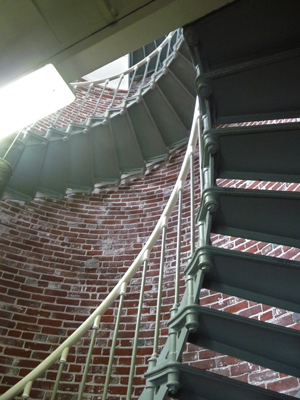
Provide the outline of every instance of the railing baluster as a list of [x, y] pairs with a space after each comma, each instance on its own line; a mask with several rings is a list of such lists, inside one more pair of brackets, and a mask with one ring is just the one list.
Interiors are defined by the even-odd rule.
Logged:
[[63, 351], [59, 363], [59, 368], [56, 376], [56, 380], [54, 385], [50, 400], [55, 400], [61, 377], [63, 370], [64, 366], [66, 362], [69, 349], [69, 347], [66, 347]]
[[102, 98], [107, 86], [109, 82], [109, 79], [107, 79], [104, 84], [101, 94], [99, 97], [95, 107], [93, 111], [92, 115], [96, 115], [96, 112], [100, 102]]
[[100, 315], [96, 317], [96, 318], [92, 328], [93, 330], [88, 352], [82, 378], [79, 389], [78, 396], [78, 400], [81, 400], [83, 394], [87, 376], [88, 375], [89, 367], [92, 356], [93, 351], [96, 338], [100, 323], [101, 316]]
[[146, 275], [149, 259], [149, 251], [148, 249], [145, 253], [143, 265], [142, 280], [141, 285], [139, 302], [137, 318], [136, 325], [135, 334], [133, 344], [133, 349], [132, 354], [130, 371], [127, 391], [126, 400], [130, 400], [132, 391], [133, 381], [135, 370], [135, 362], [136, 358], [138, 341], [140, 326], [141, 317], [143, 304], [144, 292], [146, 279]]
[[179, 283], [180, 277], [181, 255], [181, 231], [182, 209], [183, 186], [183, 184], [181, 180], [178, 186], [178, 213], [177, 234], [177, 238], [176, 257], [176, 261], [175, 282], [175, 293], [174, 304], [173, 308], [174, 310], [174, 314], [177, 310], [179, 305]]
[[190, 238], [190, 252], [191, 252], [190, 256], [192, 257], [194, 253], [195, 249], [195, 227], [194, 206], [194, 152], [192, 147], [191, 147], [189, 156], [190, 162], [190, 231], [191, 229]]
[[131, 76], [129, 85], [127, 93], [125, 97], [124, 98], [124, 103], [126, 100], [130, 95], [130, 93], [132, 86], [133, 83], [138, 69], [136, 66], [134, 69], [133, 75]]
[[105, 383], [102, 398], [102, 400], [105, 400], [107, 396], [109, 383], [111, 375], [112, 369], [115, 350], [116, 345], [117, 341], [118, 333], [120, 322], [123, 304], [124, 298], [126, 293], [126, 289], [127, 283], [123, 281], [120, 291], [120, 298], [119, 302], [118, 313], [116, 321], [114, 334], [112, 343], [110, 351], [109, 363], [108, 364]]
[[164, 268], [165, 250], [166, 238], [167, 222], [167, 218], [166, 215], [163, 219], [162, 226], [162, 233], [161, 254], [160, 261], [159, 282], [157, 300], [157, 309], [156, 314], [155, 331], [154, 338], [153, 353], [151, 358], [156, 359], [157, 359], [158, 355], [158, 345], [160, 326], [161, 305], [162, 301], [163, 276]]
[[110, 109], [112, 108], [117, 94], [120, 86], [124, 77], [124, 74], [121, 74], [116, 90], [115, 90], [113, 98], [111, 103], [109, 107], [107, 108]]
[[30, 393], [33, 381], [30, 381], [25, 385], [24, 390], [22, 396], [23, 399], [28, 399], [30, 397]]
[[76, 120], [82, 110], [84, 104], [93, 86], [93, 83], [91, 83], [88, 88], [88, 90], [87, 90], [81, 103], [75, 116], [73, 120], [73, 122], [76, 122]]

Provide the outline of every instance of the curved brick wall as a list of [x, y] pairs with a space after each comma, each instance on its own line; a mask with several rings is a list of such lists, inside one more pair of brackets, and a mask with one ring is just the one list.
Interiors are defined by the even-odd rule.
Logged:
[[[169, 197], [181, 166], [182, 154], [177, 154], [169, 163], [140, 180], [121, 185], [117, 191], [104, 190], [91, 196], [78, 195], [67, 197], [63, 201], [49, 200], [37, 200], [28, 205], [13, 201], [1, 202], [0, 227], [1, 259], [0, 308], [0, 367], [2, 392], [24, 376], [43, 359], [96, 308], [123, 275], [150, 235]], [[117, 398], [126, 393], [127, 374], [135, 325], [141, 273], [138, 273], [127, 291], [115, 360], [116, 366], [113, 371], [111, 394]], [[155, 247], [151, 254], [145, 298], [144, 313], [137, 362], [137, 374], [141, 375], [145, 370], [148, 358], [152, 355], [152, 348], [160, 252]], [[93, 364], [87, 385], [87, 392], [98, 397], [102, 390], [100, 383], [104, 382], [109, 349], [117, 307], [113, 307], [102, 319], [93, 359]], [[65, 393], [61, 398], [70, 398], [77, 390], [89, 344], [89, 333], [77, 347], [70, 351], [69, 362], [60, 390]], [[176, 237], [177, 224], [175, 216], [169, 222], [165, 271], [165, 299], [163, 307], [164, 320], [168, 319], [174, 296], [174, 255], [169, 250]], [[35, 384], [32, 398], [44, 398], [44, 389], [50, 386], [49, 382], [55, 378], [55, 372], [49, 371], [43, 381]], [[183, 226], [183, 249], [187, 254], [190, 247], [185, 244], [189, 237], [187, 230], [188, 219], [186, 211]], [[143, 385], [143, 378], [137, 377], [135, 383], [137, 394]], [[189, 203], [189, 188], [184, 193], [185, 203]]]
[[[1, 393], [25, 375], [44, 358], [93, 311], [127, 269], [150, 234], [170, 194], [182, 161], [182, 152], [165, 165], [153, 171], [143, 179], [121, 185], [117, 191], [107, 189], [89, 196], [79, 195], [67, 197], [63, 201], [49, 200], [37, 200], [28, 205], [12, 201], [1, 202], [0, 223], [0, 255], [1, 259], [0, 276], [0, 355]], [[254, 365], [203, 349], [191, 349], [184, 357], [184, 362], [244, 381], [293, 395], [300, 389], [298, 380]], [[140, 271], [128, 289], [121, 323], [109, 398], [120, 399], [126, 392], [127, 378], [139, 291]], [[147, 280], [142, 328], [139, 343], [134, 395], [139, 395], [144, 383], [142, 376], [152, 349], [159, 262], [160, 253], [155, 247], [152, 252]], [[300, 329], [298, 315], [220, 294], [201, 290], [201, 304], [222, 310]], [[116, 305], [102, 318], [86, 389], [88, 399], [100, 399], [112, 337], [111, 330], [117, 310]], [[89, 344], [89, 333], [70, 352], [60, 388], [59, 399], [67, 400], [75, 398]], [[289, 258], [300, 259], [297, 249], [214, 235], [211, 240], [218, 246]], [[170, 218], [165, 268], [163, 315], [164, 322], [168, 319], [174, 293], [174, 253], [170, 250], [176, 238], [177, 225], [175, 216]], [[49, 399], [51, 383], [55, 378], [56, 365], [34, 387], [31, 397]], [[188, 211], [185, 211], [182, 236], [184, 253], [182, 271], [189, 253]], [[250, 184], [233, 181], [221, 181], [219, 185], [236, 186]], [[189, 190], [185, 189], [184, 200], [186, 210], [189, 203]], [[162, 325], [162, 332], [166, 335], [166, 328]], [[275, 188], [283, 190], [283, 186]]]

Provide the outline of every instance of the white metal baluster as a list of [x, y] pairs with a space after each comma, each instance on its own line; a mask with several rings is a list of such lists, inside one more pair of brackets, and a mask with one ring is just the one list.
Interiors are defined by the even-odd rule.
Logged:
[[80, 400], [81, 399], [83, 394], [87, 376], [88, 375], [89, 367], [91, 360], [95, 342], [100, 323], [101, 316], [100, 315], [96, 317], [96, 318], [92, 328], [93, 330], [88, 352], [81, 382], [79, 389], [78, 396], [78, 400]]
[[183, 189], [183, 185], [182, 181], [180, 181], [178, 187], [178, 192], [179, 196], [178, 203], [178, 215], [177, 234], [177, 238], [176, 259], [176, 263], [175, 284], [175, 293], [174, 304], [173, 308], [175, 313], [177, 311], [179, 304], [179, 283], [180, 277], [181, 255], [181, 231], [182, 209], [182, 205]]
[[106, 378], [103, 392], [102, 396], [102, 400], [105, 400], [107, 396], [110, 379], [112, 370], [114, 356], [116, 344], [117, 342], [118, 333], [120, 322], [123, 304], [124, 299], [126, 292], [127, 283], [123, 281], [120, 291], [120, 298], [119, 302], [118, 313], [116, 321], [114, 334], [112, 344], [110, 349], [110, 353], [109, 362], [107, 367]]
[[159, 280], [157, 300], [157, 307], [156, 316], [155, 331], [154, 338], [153, 353], [151, 358], [156, 359], [157, 359], [158, 355], [158, 345], [160, 326], [161, 307], [162, 299], [163, 277], [164, 268], [165, 250], [166, 238], [167, 222], [167, 218], [166, 215], [163, 219], [162, 226], [162, 233], [161, 254], [160, 263]]
[[73, 122], [76, 122], [76, 120], [82, 110], [84, 104], [87, 98], [88, 97], [93, 86], [93, 83], [91, 83], [88, 88], [88, 90], [87, 90], [81, 103], [75, 116], [73, 120]]
[[109, 82], [109, 79], [107, 79], [104, 84], [101, 94], [98, 99], [98, 100], [94, 109], [92, 115], [96, 115], [96, 112], [100, 102], [104, 93]]
[[116, 90], [115, 90], [113, 98], [111, 103], [109, 107], [107, 108], [110, 109], [112, 108], [117, 94], [119, 90], [119, 88], [124, 77], [124, 74], [121, 74]]
[[190, 236], [190, 250], [191, 252], [190, 256], [192, 257], [194, 253], [195, 249], [195, 231], [194, 210], [194, 153], [193, 148], [191, 145], [189, 157], [190, 161], [190, 227], [191, 231]]
[[130, 82], [126, 96], [124, 98], [124, 102], [130, 95], [130, 93], [132, 86], [133, 83], [136, 75], [136, 73], [138, 69], [139, 68], [135, 67], [134, 70], [133, 74], [130, 79]]
[[143, 86], [148, 72], [149, 64], [151, 60], [148, 56], [147, 60], [144, 73], [143, 76], [143, 77], [140, 87], [142, 87]]
[[49, 400], [55, 400], [61, 377], [63, 370], [65, 364], [67, 359], [69, 348], [70, 347], [66, 347], [63, 351], [59, 362], [59, 368], [57, 374], [56, 379], [53, 390], [51, 395], [51, 399]]
[[28, 399], [30, 397], [30, 393], [33, 381], [29, 381], [25, 386], [22, 396], [23, 399]]
[[130, 400], [132, 391], [133, 381], [135, 370], [135, 362], [136, 358], [138, 341], [140, 326], [141, 317], [143, 305], [144, 292], [146, 279], [146, 275], [149, 259], [149, 251], [148, 249], [145, 253], [143, 265], [142, 279], [140, 293], [139, 303], [137, 317], [136, 325], [135, 334], [133, 342], [133, 350], [132, 354], [130, 371], [127, 391], [126, 400]]

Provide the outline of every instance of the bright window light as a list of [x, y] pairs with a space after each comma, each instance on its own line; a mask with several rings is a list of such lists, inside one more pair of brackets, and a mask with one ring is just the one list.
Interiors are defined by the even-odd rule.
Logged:
[[75, 96], [71, 89], [63, 79], [52, 64], [49, 64], [44, 67], [0, 89], [0, 102], [1, 122], [0, 139], [33, 123], [65, 106], [75, 100]]

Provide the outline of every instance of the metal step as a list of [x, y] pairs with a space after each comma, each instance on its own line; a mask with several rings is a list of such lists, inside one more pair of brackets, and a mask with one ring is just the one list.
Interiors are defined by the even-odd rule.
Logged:
[[172, 398], [183, 400], [257, 400], [289, 400], [290, 396], [282, 394], [232, 379], [195, 368], [184, 365], [169, 365], [163, 368], [166, 374], [174, 369], [178, 370], [179, 380], [181, 386], [178, 392], [172, 395]]
[[[188, 131], [166, 98], [157, 86], [153, 90], [149, 90], [143, 97], [148, 110], [151, 114], [163, 138], [164, 142], [169, 149], [178, 143], [181, 143], [187, 140], [189, 135]], [[166, 77], [162, 77], [162, 79]]]
[[22, 201], [29, 202], [34, 198], [37, 190], [40, 176], [48, 144], [48, 140], [41, 136], [36, 135], [32, 132], [27, 132], [28, 137], [25, 148], [22, 152], [12, 176], [7, 186], [6, 191], [9, 195], [9, 196]]
[[295, 261], [288, 260], [242, 252], [218, 248], [210, 246], [206, 246], [198, 248], [185, 272], [186, 275], [192, 275], [200, 268], [207, 267], [202, 286], [208, 289], [251, 300], [257, 302], [300, 313], [300, 263]]
[[114, 140], [109, 124], [104, 124], [102, 117], [97, 124], [94, 117], [94, 125], [90, 129], [90, 134], [92, 138], [93, 165], [94, 179], [96, 186], [107, 185], [119, 185], [121, 178], [121, 174], [118, 162]]
[[185, 28], [184, 34], [193, 58], [194, 64], [201, 73], [197, 79], [198, 92], [202, 100], [202, 109], [211, 114], [212, 126], [222, 123], [296, 117], [300, 114], [300, 102], [298, 94], [300, 88], [300, 84], [297, 78], [300, 64], [300, 28], [297, 21], [300, 10], [299, 2], [292, 0], [283, 2], [279, 0], [268, 0], [258, 3], [254, 0], [236, 1], [213, 14], [204, 17]]
[[114, 140], [119, 167], [122, 174], [126, 175], [130, 175], [143, 174], [145, 171], [145, 163], [137, 140], [130, 120], [126, 109], [124, 113], [113, 117], [108, 119], [108, 121]]
[[248, 238], [277, 244], [281, 244], [300, 248], [299, 228], [300, 222], [300, 194], [296, 192], [290, 192], [223, 188], [212, 187], [204, 190], [200, 209], [197, 216], [197, 221], [204, 221], [207, 211], [211, 211], [212, 219], [211, 228], [211, 232], [238, 237]]
[[169, 321], [168, 325], [178, 332], [193, 315], [193, 320], [197, 321], [197, 326], [194, 331], [189, 333], [188, 342], [190, 343], [243, 360], [283, 373], [294, 376], [300, 377], [300, 366], [299, 362], [300, 352], [299, 339], [300, 341], [300, 332], [295, 330], [252, 319], [239, 316], [197, 305], [191, 305], [185, 307], [176, 314], [176, 316]]
[[167, 69], [165, 76], [156, 83], [158, 87], [163, 93], [165, 97], [168, 101], [184, 125], [188, 131], [191, 127], [193, 116], [193, 108], [195, 103], [195, 99], [176, 76], [175, 76], [171, 70]]
[[132, 104], [127, 110], [129, 116], [140, 148], [144, 159], [148, 163], [155, 161], [162, 161], [167, 159], [169, 154], [168, 150], [156, 125], [151, 115], [145, 105], [143, 98], [142, 97], [141, 102]]
[[[234, 2], [200, 19], [184, 28], [184, 35], [188, 44], [195, 65], [199, 65], [199, 57], [204, 72], [214, 71], [243, 62], [253, 60], [266, 55], [292, 49], [298, 46], [300, 41], [300, 28], [299, 23], [300, 5], [298, 0], [266, 0], [258, 2], [254, 0], [244, 0]], [[285, 71], [283, 71], [282, 78], [284, 79]]]
[[68, 192], [82, 192], [91, 193], [94, 187], [93, 170], [92, 147], [91, 135], [86, 127], [82, 125], [70, 124], [67, 131], [68, 133], [68, 137], [69, 153], [67, 169], [67, 182]]
[[42, 169], [39, 181], [37, 197], [54, 197], [60, 199], [65, 195], [67, 188], [67, 172], [68, 150], [68, 138], [66, 133], [53, 128], [50, 128], [47, 133], [50, 137], [49, 142]]
[[183, 42], [179, 50], [176, 58], [170, 64], [168, 68], [181, 82], [184, 86], [195, 99], [196, 95], [196, 90], [194, 81], [196, 77], [196, 72], [194, 67], [190, 60], [190, 55], [188, 59], [187, 51], [187, 47], [185, 42]]
[[298, 74], [300, 66], [300, 48], [295, 51], [268, 58], [247, 64], [237, 66], [236, 68], [225, 70], [221, 70], [217, 73], [211, 73], [200, 75], [196, 81], [196, 86], [204, 107], [206, 97], [203, 93], [209, 86], [212, 94], [208, 96], [211, 117], [213, 126], [223, 123], [297, 117], [300, 115], [300, 100], [298, 94], [300, 90], [300, 83], [298, 79]]
[[215, 164], [215, 178], [241, 179], [290, 182], [300, 182], [299, 150], [300, 146], [300, 123], [290, 123], [288, 124], [278, 124], [231, 128], [213, 129], [206, 131], [203, 138], [206, 154], [205, 165], [208, 165], [209, 152], [212, 147], [218, 151], [214, 154]]

